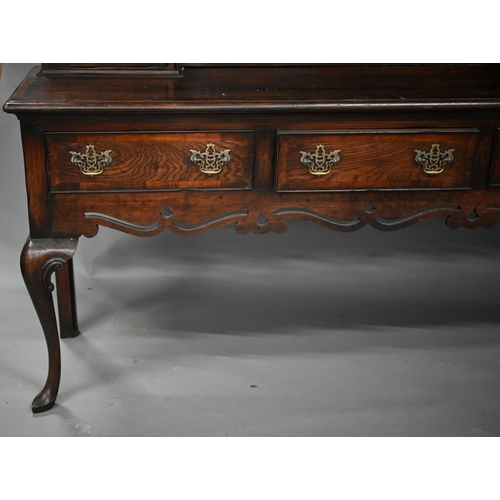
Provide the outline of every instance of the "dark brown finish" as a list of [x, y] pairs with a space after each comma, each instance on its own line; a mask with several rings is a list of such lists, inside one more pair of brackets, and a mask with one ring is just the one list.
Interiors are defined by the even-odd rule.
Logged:
[[[197, 133], [134, 134], [117, 133], [84, 135], [78, 134], [46, 134], [51, 191], [74, 191], [130, 189], [219, 189], [223, 188], [242, 189], [251, 187], [251, 175], [253, 168], [253, 142], [252, 132], [227, 133], [223, 132]], [[91, 178], [82, 174], [77, 166], [72, 164], [70, 151], [83, 152], [88, 144], [94, 144], [96, 151], [111, 150], [112, 161], [99, 176]], [[190, 160], [192, 155], [191, 150], [205, 151], [209, 143], [214, 143], [218, 150], [230, 149], [230, 161], [219, 174], [209, 175], [203, 173], [197, 165]]]
[[[277, 188], [283, 190], [386, 189], [437, 188], [465, 188], [470, 186], [474, 163], [478, 131], [403, 131], [374, 130], [367, 132], [327, 132], [323, 134], [287, 133], [278, 133]], [[315, 176], [300, 162], [301, 151], [314, 152], [318, 144], [323, 144], [326, 151], [340, 150], [340, 161], [326, 176]], [[429, 151], [433, 143], [439, 143], [442, 150], [454, 149], [454, 160], [444, 172], [436, 175], [426, 174], [415, 160], [417, 150]]]
[[179, 72], [175, 64], [162, 63], [158, 64], [148, 63], [137, 64], [117, 63], [46, 63], [42, 64], [41, 73], [54, 76], [56, 75], [65, 76], [73, 75], [88, 76], [129, 77], [140, 76], [154, 76], [152, 75], [175, 77], [180, 76]]
[[[158, 78], [76, 78], [76, 74], [66, 77], [37, 76], [41, 68], [35, 67], [6, 105], [5, 110], [13, 113], [40, 112], [71, 114], [77, 112], [111, 115], [123, 113], [156, 114], [179, 112], [203, 113], [208, 112], [218, 113], [237, 112], [281, 113], [310, 112], [319, 114], [343, 111], [377, 113], [388, 111], [413, 112], [424, 111], [482, 110], [497, 109], [500, 101], [500, 65], [440, 65], [274, 66], [211, 66], [178, 64], [184, 77], [178, 79]], [[227, 121], [219, 117], [220, 123]]]
[[500, 186], [500, 129], [496, 129], [494, 155], [493, 157], [491, 173], [489, 181], [491, 185]]
[[[46, 385], [33, 404], [33, 411], [45, 411], [54, 404], [60, 382], [60, 354], [50, 275], [57, 270], [60, 335], [66, 339], [78, 333], [72, 259], [79, 236], [93, 237], [101, 225], [139, 236], [151, 236], [167, 229], [179, 235], [191, 235], [233, 223], [238, 233], [286, 232], [288, 219], [302, 219], [338, 231], [353, 231], [368, 225], [384, 231], [400, 229], [430, 217], [443, 216], [449, 228], [494, 227], [500, 210], [500, 75], [499, 65], [348, 65], [209, 65], [205, 64], [151, 65], [96, 65], [48, 64], [33, 69], [3, 108], [19, 116], [23, 141], [30, 226], [30, 237], [21, 256], [23, 276], [41, 322], [49, 351], [49, 373]], [[320, 144], [328, 151], [340, 150], [340, 160], [327, 175], [313, 176], [301, 161], [302, 152], [313, 153]], [[229, 150], [230, 159], [218, 174], [206, 175], [191, 157], [193, 151], [203, 152], [212, 143], [215, 151]], [[71, 161], [72, 151], [80, 155], [92, 144], [96, 155], [110, 150], [111, 162], [105, 160], [103, 172], [93, 177], [85, 174]], [[441, 153], [452, 152], [453, 159], [440, 174], [426, 174], [415, 158], [418, 151], [429, 152], [436, 143]]]
[[[62, 240], [46, 239], [32, 240], [28, 239], [21, 254], [21, 268], [23, 277], [32, 300], [43, 330], [48, 348], [49, 360], [48, 374], [45, 386], [35, 398], [32, 404], [32, 412], [37, 413], [46, 411], [54, 405], [60, 384], [61, 369], [60, 348], [56, 318], [52, 296], [54, 286], [51, 281], [51, 277], [54, 272], [62, 270], [67, 262], [72, 258], [77, 246], [77, 240]], [[69, 302], [63, 301], [60, 306], [67, 306]], [[65, 274], [67, 279], [70, 274]], [[67, 314], [66, 310], [63, 314]]]
[[74, 338], [79, 334], [76, 305], [76, 300], [74, 279], [73, 260], [71, 259], [66, 262], [56, 274], [58, 306], [59, 322], [60, 334], [61, 338]]

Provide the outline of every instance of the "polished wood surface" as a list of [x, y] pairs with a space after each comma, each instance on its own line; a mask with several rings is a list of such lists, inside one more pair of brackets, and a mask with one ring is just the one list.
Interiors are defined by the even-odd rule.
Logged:
[[41, 68], [35, 67], [6, 106], [6, 110], [13, 112], [42, 111], [68, 113], [72, 111], [113, 114], [125, 112], [145, 113], [200, 112], [253, 112], [272, 111], [276, 112], [311, 111], [317, 113], [325, 111], [435, 110], [498, 108], [500, 101], [500, 71], [497, 65], [363, 65], [229, 66], [179, 65], [182, 78], [154, 77], [144, 79], [128, 77], [98, 78], [80, 77], [76, 74], [50, 77], [40, 74]]
[[[374, 130], [368, 132], [344, 133], [328, 132], [320, 134], [316, 133], [278, 133], [277, 186], [278, 190], [303, 190], [370, 189], [390, 187], [394, 189], [403, 189], [464, 188], [469, 187], [474, 169], [476, 144], [479, 134], [479, 130], [449, 131], [414, 131]], [[439, 143], [443, 150], [454, 148], [453, 164], [439, 175], [427, 175], [415, 160], [415, 150], [430, 150], [433, 143]], [[339, 150], [340, 161], [327, 176], [316, 177], [300, 162], [301, 151], [314, 152], [318, 145], [323, 145], [326, 151]]]
[[[348, 65], [224, 65], [188, 64], [136, 66], [50, 64], [32, 70], [3, 108], [17, 115], [21, 122], [29, 213], [30, 235], [21, 256], [23, 275], [46, 337], [49, 355], [49, 373], [46, 385], [32, 405], [35, 412], [48, 410], [55, 402], [60, 380], [60, 353], [50, 277], [56, 271], [61, 337], [68, 338], [78, 334], [72, 260], [79, 236], [94, 237], [101, 225], [139, 236], [152, 236], [166, 229], [180, 235], [192, 235], [233, 223], [238, 233], [284, 233], [289, 219], [302, 219], [344, 233], [369, 225], [383, 231], [399, 230], [430, 217], [443, 216], [449, 228], [495, 227], [500, 210], [500, 70], [498, 65]], [[328, 155], [337, 150], [339, 158], [327, 173], [311, 173], [311, 164], [322, 169]], [[200, 167], [218, 163], [221, 171], [205, 173]], [[103, 168], [97, 175], [94, 167], [101, 161]]]
[[[109, 134], [46, 134], [51, 187], [53, 191], [136, 189], [215, 189], [226, 188], [239, 189], [250, 188], [253, 168], [253, 132], [169, 133], [160, 133], [127, 134], [117, 132]], [[96, 151], [111, 150], [112, 162], [105, 167], [103, 173], [94, 177], [83, 176], [77, 166], [72, 168], [70, 150], [85, 153], [88, 144], [94, 145]], [[197, 165], [190, 160], [193, 150], [204, 152], [209, 143], [213, 143], [218, 151], [229, 149], [230, 161], [217, 175], [204, 174]]]
[[[28, 239], [21, 254], [21, 271], [32, 300], [43, 330], [48, 348], [49, 360], [48, 376], [45, 385], [40, 393], [35, 398], [32, 404], [32, 412], [37, 413], [49, 410], [54, 404], [59, 388], [61, 373], [61, 357], [57, 323], [52, 296], [54, 288], [51, 277], [54, 272], [63, 270], [66, 280], [71, 276], [67, 271], [67, 262], [73, 257], [77, 244], [77, 240], [65, 239], [60, 240], [46, 239], [32, 240]], [[72, 297], [64, 297], [63, 301], [58, 304], [62, 310], [61, 316], [63, 320], [62, 326], [64, 333], [67, 333], [67, 319], [72, 313], [71, 308]], [[67, 289], [74, 288], [71, 284]]]

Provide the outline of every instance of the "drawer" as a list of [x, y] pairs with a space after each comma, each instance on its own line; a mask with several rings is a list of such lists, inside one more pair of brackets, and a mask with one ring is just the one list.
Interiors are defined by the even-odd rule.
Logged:
[[344, 132], [278, 132], [278, 146], [276, 180], [278, 190], [337, 190], [469, 188], [474, 168], [476, 147], [479, 131], [475, 129], [457, 130], [427, 130], [423, 131], [407, 130], [387, 130]]
[[251, 188], [253, 163], [253, 132], [249, 131], [233, 132], [208, 132], [116, 133], [83, 134], [77, 133], [46, 133], [46, 142], [51, 191], [86, 191], [135, 189], [144, 190], [183, 189], [242, 189]]

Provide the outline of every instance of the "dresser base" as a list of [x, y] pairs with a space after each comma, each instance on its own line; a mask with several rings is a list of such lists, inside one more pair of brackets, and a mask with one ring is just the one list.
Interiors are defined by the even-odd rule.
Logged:
[[[72, 261], [80, 236], [94, 237], [101, 226], [139, 236], [152, 236], [166, 230], [178, 235], [195, 235], [233, 223], [237, 233], [285, 233], [288, 219], [304, 220], [341, 232], [352, 232], [367, 226], [383, 231], [395, 231], [432, 217], [444, 217], [449, 228], [490, 228], [496, 225], [500, 209], [500, 65], [428, 65], [322, 65], [188, 65], [94, 65], [50, 64], [32, 70], [3, 108], [20, 118], [26, 178], [30, 237], [21, 254], [22, 273], [40, 321], [48, 348], [49, 366], [46, 384], [33, 403], [33, 412], [47, 411], [56, 399], [61, 373], [59, 338], [71, 338], [79, 334]], [[59, 326], [53, 301], [51, 275], [56, 274]]]

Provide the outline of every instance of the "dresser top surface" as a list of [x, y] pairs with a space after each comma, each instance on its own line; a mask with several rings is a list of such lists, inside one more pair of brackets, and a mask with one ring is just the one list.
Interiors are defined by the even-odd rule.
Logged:
[[355, 111], [416, 109], [483, 108], [500, 108], [500, 65], [490, 64], [430, 65], [426, 64], [390, 65], [179, 65], [179, 76], [144, 75], [136, 76], [83, 75], [79, 74], [51, 75], [40, 72], [40, 67], [34, 67], [4, 106], [5, 112], [20, 113], [89, 113], [234, 112]]

